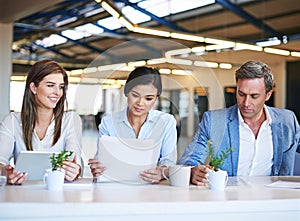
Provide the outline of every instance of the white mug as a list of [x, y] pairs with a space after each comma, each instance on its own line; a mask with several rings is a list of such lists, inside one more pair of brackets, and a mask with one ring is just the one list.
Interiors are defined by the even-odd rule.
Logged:
[[44, 175], [44, 179], [43, 177], [44, 182], [46, 185], [48, 190], [53, 191], [59, 191], [63, 189], [64, 179], [65, 175], [65, 171], [63, 170], [56, 170], [52, 171], [52, 169], [48, 169]]
[[228, 180], [228, 176], [227, 171], [220, 170], [216, 171], [212, 170], [209, 170], [207, 178], [208, 180], [210, 189], [215, 190], [224, 190], [226, 185], [227, 185]]
[[5, 186], [7, 182], [7, 179], [6, 172], [5, 168], [0, 168], [0, 187]]
[[168, 181], [169, 179], [169, 183], [171, 186], [182, 187], [189, 187], [190, 180], [191, 168], [190, 166], [180, 165], [169, 166], [169, 177], [166, 177], [163, 172], [164, 179], [165, 177]]

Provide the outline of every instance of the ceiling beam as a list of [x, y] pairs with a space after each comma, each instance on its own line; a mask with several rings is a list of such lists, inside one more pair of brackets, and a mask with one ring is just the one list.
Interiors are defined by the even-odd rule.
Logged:
[[118, 39], [133, 40], [134, 40], [134, 38], [122, 33], [118, 32], [114, 30], [109, 29], [103, 26], [98, 24], [97, 22], [93, 22], [92, 24], [104, 30], [104, 32], [106, 32], [113, 36], [114, 37]]
[[110, 33], [111, 34], [117, 38], [126, 39], [124, 40], [133, 41], [135, 42], [133, 43], [143, 48], [152, 52], [158, 56], [162, 56], [162, 52], [152, 47], [145, 44], [140, 43], [142, 42], [137, 41], [137, 38], [128, 36], [128, 35], [123, 34], [106, 28], [107, 27], [102, 26], [97, 23], [92, 23], [96, 26], [101, 28], [106, 32]]
[[237, 15], [241, 17], [250, 23], [268, 33], [272, 36], [277, 37], [281, 39], [282, 38], [282, 34], [281, 34], [263, 22], [255, 17], [248, 13], [238, 6], [232, 3], [227, 0], [216, 0], [216, 2], [220, 4], [224, 7], [228, 9]]
[[72, 39], [59, 33], [56, 34], [64, 38], [65, 38], [69, 41], [73, 42], [75, 44], [82, 46], [82, 47], [90, 49], [92, 51], [96, 52], [100, 54], [104, 52], [103, 50], [93, 47], [86, 43], [75, 40]]
[[107, 51], [96, 48], [86, 43], [80, 41], [74, 40], [61, 34], [56, 34], [62, 37], [67, 39], [69, 41], [73, 42], [73, 43], [81, 46], [85, 48], [87, 48], [94, 52], [96, 52], [103, 55], [108, 57], [114, 59], [115, 62], [119, 62], [123, 61], [123, 59], [119, 57], [109, 53]]
[[[44, 30], [48, 29], [49, 30], [61, 31], [67, 28], [60, 27], [56, 27], [56, 24], [60, 21], [64, 20], [71, 17], [75, 17], [80, 18], [84, 16], [78, 12], [85, 8], [86, 4], [88, 3], [92, 0], [81, 0], [83, 1], [75, 0], [68, 0], [56, 5], [60, 8], [54, 11], [45, 12], [41, 12], [35, 13], [19, 20], [18, 23], [15, 23], [15, 27], [24, 28], [21, 30], [17, 30], [13, 31], [16, 33], [15, 39], [22, 38], [22, 34], [23, 35], [37, 29]], [[100, 6], [95, 2], [92, 6], [89, 4], [89, 6], [96, 10]], [[74, 4], [79, 2], [82, 3], [87, 2], [87, 3], [83, 5], [75, 7]], [[44, 24], [47, 23], [47, 25]]]
[[168, 21], [159, 17], [148, 11], [140, 7], [135, 3], [131, 3], [130, 1], [126, 0], [117, 0], [118, 2], [122, 2], [129, 6], [130, 6], [135, 9], [147, 15], [152, 19], [163, 25], [164, 25], [174, 30], [188, 33], [192, 33], [192, 32], [175, 24]]
[[288, 41], [291, 41], [300, 40], [300, 33], [296, 33], [298, 34], [293, 34], [288, 36]]
[[71, 58], [74, 59], [74, 57], [70, 56], [59, 51], [53, 48], [45, 47], [34, 42], [31, 42], [31, 44], [35, 46], [43, 49], [47, 51], [49, 51], [56, 54], [60, 55], [66, 58], [71, 59]]

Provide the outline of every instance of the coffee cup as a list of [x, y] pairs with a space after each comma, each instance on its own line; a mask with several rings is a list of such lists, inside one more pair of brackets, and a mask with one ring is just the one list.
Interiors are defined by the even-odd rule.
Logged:
[[65, 171], [63, 170], [56, 170], [48, 169], [44, 175], [44, 176], [43, 180], [46, 185], [47, 189], [51, 191], [59, 191], [63, 189], [64, 179], [65, 175]]
[[212, 170], [209, 170], [207, 178], [209, 183], [209, 188], [212, 190], [219, 190], [223, 191], [224, 190], [226, 185], [227, 185], [228, 180], [228, 176], [227, 171], [220, 170], [216, 171]]
[[169, 184], [172, 186], [179, 187], [189, 187], [190, 180], [191, 168], [190, 166], [180, 165], [169, 166], [169, 174], [168, 178], [163, 172], [163, 176], [168, 180], [169, 180]]
[[0, 187], [1, 187], [6, 185], [7, 181], [6, 171], [4, 167], [0, 168]]

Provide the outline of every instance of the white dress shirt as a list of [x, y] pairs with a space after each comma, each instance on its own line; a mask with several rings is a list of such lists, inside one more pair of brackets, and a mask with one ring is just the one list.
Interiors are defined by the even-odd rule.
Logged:
[[255, 136], [250, 128], [244, 121], [239, 111], [238, 110], [239, 122], [240, 141], [239, 158], [237, 176], [267, 176], [271, 175], [271, 171], [273, 163], [273, 148], [272, 133], [270, 125], [272, 120], [268, 112], [267, 108], [264, 108], [266, 115], [266, 119], [261, 126], [258, 133], [257, 139], [255, 139]]
[[[82, 136], [82, 124], [81, 119], [77, 113], [73, 112], [65, 112], [62, 119], [62, 124], [61, 135], [60, 137], [54, 146], [52, 146], [54, 130], [55, 122], [54, 120], [52, 121], [47, 129], [45, 137], [41, 141], [34, 130], [32, 141], [33, 151], [58, 152], [65, 150], [73, 151], [76, 155], [76, 161], [79, 165], [80, 163], [82, 144], [81, 140]], [[13, 157], [15, 163], [18, 157], [20, 151], [27, 150], [23, 139], [22, 126], [21, 120], [20, 113], [12, 112], [4, 118], [0, 125], [0, 163], [7, 165]]]

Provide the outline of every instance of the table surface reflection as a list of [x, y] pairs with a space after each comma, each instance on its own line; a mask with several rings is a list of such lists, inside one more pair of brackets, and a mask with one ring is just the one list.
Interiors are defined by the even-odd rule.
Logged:
[[239, 184], [234, 186], [227, 186], [224, 191], [216, 191], [210, 190], [206, 187], [198, 187], [190, 184], [189, 188], [173, 187], [168, 185], [166, 180], [157, 185], [153, 184], [128, 184], [112, 182], [107, 182], [92, 184], [92, 179], [88, 178], [82, 178], [76, 182], [65, 185], [63, 191], [54, 192], [46, 190], [45, 185], [39, 181], [27, 181], [24, 185], [18, 186], [7, 186], [0, 188], [0, 219], [5, 220], [73, 220], [99, 220], [99, 216], [107, 220], [146, 220], [150, 219], [163, 220], [169, 219], [182, 221], [182, 219], [191, 218], [207, 218], [211, 220], [223, 220], [227, 218], [231, 220], [244, 220], [267, 219], [278, 220], [287, 219], [300, 220], [300, 189], [276, 188], [270, 188], [265, 186], [278, 179], [274, 177], [239, 177]]

